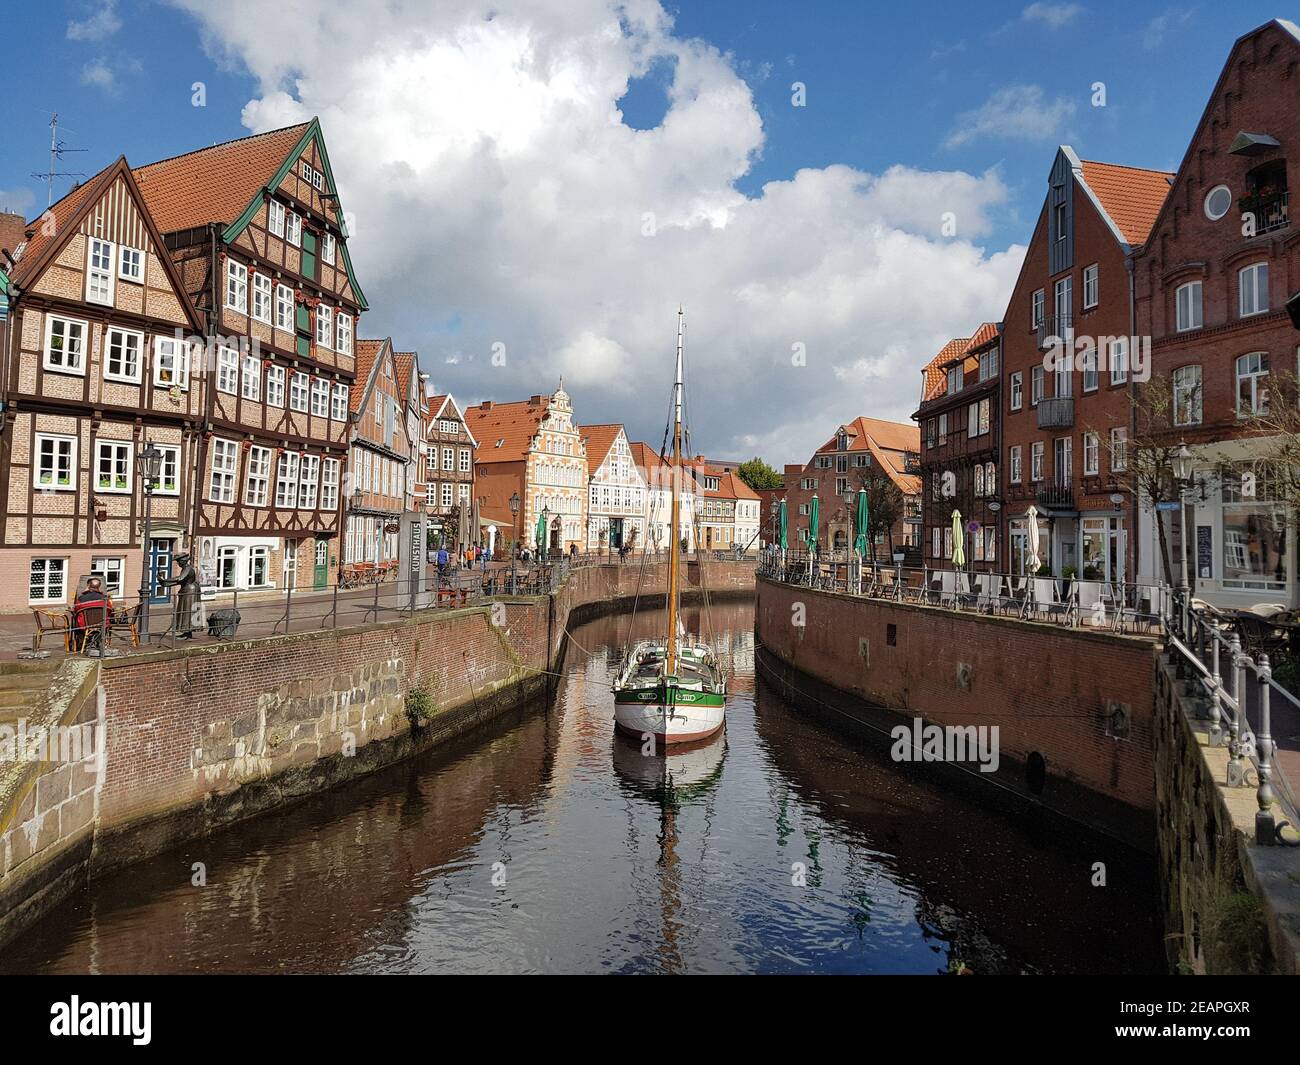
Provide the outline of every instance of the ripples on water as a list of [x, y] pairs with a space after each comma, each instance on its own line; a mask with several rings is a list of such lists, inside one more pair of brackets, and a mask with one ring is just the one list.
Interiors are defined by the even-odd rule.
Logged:
[[[1158, 972], [1161, 965], [1152, 864], [1114, 844], [1044, 831], [956, 796], [791, 709], [755, 674], [751, 606], [713, 606], [711, 618], [733, 665], [726, 731], [700, 747], [651, 760], [613, 730], [609, 684], [629, 629], [627, 619], [604, 619], [578, 629], [552, 704], [519, 712], [452, 746], [107, 877], [63, 906], [0, 955], [0, 972], [815, 972], [944, 973], [959, 959], [975, 972]], [[1108, 888], [1089, 885], [1095, 861], [1107, 862]], [[656, 632], [662, 617], [642, 612], [636, 635]], [[190, 886], [194, 861], [207, 865], [207, 887]]]

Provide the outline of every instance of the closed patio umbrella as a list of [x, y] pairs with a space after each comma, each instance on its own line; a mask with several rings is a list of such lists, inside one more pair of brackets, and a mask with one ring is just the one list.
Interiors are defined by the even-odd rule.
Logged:
[[784, 552], [788, 547], [788, 524], [787, 505], [784, 499], [780, 501], [779, 512], [779, 518], [778, 541], [780, 549]]
[[809, 517], [808, 545], [810, 555], [816, 553], [819, 521], [819, 497], [815, 494], [811, 498]]
[[953, 544], [952, 561], [955, 568], [960, 568], [965, 565], [964, 532], [960, 510], [954, 509], [952, 513], [952, 536]]
[[1027, 568], [1030, 573], [1036, 573], [1041, 563], [1039, 555], [1039, 540], [1040, 534], [1037, 509], [1032, 504], [1028, 509], [1027, 515], [1028, 521], [1028, 530], [1029, 554], [1027, 562]]
[[856, 504], [854, 549], [860, 557], [865, 558], [868, 548], [869, 508], [866, 488], [859, 488]]
[[543, 553], [545, 548], [547, 526], [546, 517], [539, 515], [536, 526], [535, 533], [535, 542], [539, 557], [543, 557]]

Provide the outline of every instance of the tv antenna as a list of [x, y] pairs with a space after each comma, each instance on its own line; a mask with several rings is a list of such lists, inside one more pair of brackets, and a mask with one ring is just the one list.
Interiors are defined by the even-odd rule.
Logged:
[[55, 178], [65, 177], [82, 178], [86, 175], [82, 172], [63, 172], [58, 169], [65, 154], [76, 152], [84, 152], [86, 149], [68, 147], [56, 137], [59, 117], [57, 112], [52, 114], [50, 123], [51, 133], [49, 170], [45, 173], [34, 172], [31, 176], [47, 183], [47, 208], [52, 204]]

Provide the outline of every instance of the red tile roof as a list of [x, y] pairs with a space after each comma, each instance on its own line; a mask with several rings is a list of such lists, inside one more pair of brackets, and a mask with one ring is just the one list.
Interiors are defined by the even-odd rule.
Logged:
[[583, 425], [576, 429], [586, 445], [586, 454], [590, 476], [594, 475], [608, 454], [623, 427], [621, 424], [603, 424], [599, 425]]
[[[414, 352], [394, 352], [393, 357], [399, 394], [405, 403], [409, 393], [412, 373], [418, 363]], [[421, 398], [417, 396], [417, 401]]]
[[1129, 245], [1137, 246], [1145, 242], [1168, 193], [1173, 176], [1172, 172], [1125, 166], [1102, 162], [1082, 160], [1083, 177]]
[[466, 425], [479, 443], [476, 462], [515, 462], [524, 460], [530, 445], [549, 407], [550, 396], [538, 395], [524, 401], [501, 403], [489, 401], [466, 409], [465, 414]]
[[946, 374], [943, 367], [964, 351], [972, 338], [954, 338], [923, 368], [922, 403], [941, 395], [946, 387]]
[[[919, 427], [914, 424], [897, 423], [866, 417], [860, 417], [844, 426], [851, 436], [848, 446], [849, 451], [870, 450], [871, 442], [881, 449], [903, 452], [919, 450]], [[837, 433], [819, 448], [819, 452], [835, 450]]]
[[998, 324], [993, 322], [986, 322], [981, 324], [975, 333], [970, 339], [963, 350], [968, 353], [975, 351], [987, 344], [998, 336]]
[[[11, 280], [21, 288], [29, 282], [44, 252], [67, 231], [70, 221], [82, 206], [100, 195], [109, 173], [117, 163], [108, 166], [72, 190], [48, 209], [53, 214], [53, 224], [39, 216], [28, 224], [26, 228], [34, 233], [27, 241], [18, 263], [9, 273]], [[16, 248], [11, 247], [9, 251], [14, 252]]]
[[240, 216], [258, 191], [267, 184], [306, 132], [310, 122], [296, 125], [214, 145], [136, 168], [134, 173], [160, 231], [169, 232], [205, 225], [210, 222], [230, 223]]
[[389, 340], [373, 340], [357, 339], [354, 352], [355, 360], [356, 381], [349, 394], [349, 411], [354, 414], [359, 411], [369, 384], [371, 373], [385, 344], [391, 343]]

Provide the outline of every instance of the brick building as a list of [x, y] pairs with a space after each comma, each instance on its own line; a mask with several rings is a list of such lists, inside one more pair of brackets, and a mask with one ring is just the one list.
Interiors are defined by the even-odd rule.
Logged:
[[[1270, 382], [1297, 374], [1299, 337], [1284, 309], [1285, 302], [1300, 286], [1300, 248], [1289, 220], [1289, 160], [1300, 160], [1300, 107], [1292, 80], [1300, 63], [1300, 28], [1275, 19], [1242, 36], [1234, 44], [1192, 136], [1168, 196], [1134, 265], [1138, 332], [1151, 336], [1154, 373], [1171, 381], [1174, 414], [1166, 439], [1187, 442], [1197, 459], [1188, 516], [1141, 511], [1141, 574], [1145, 580], [1165, 577], [1154, 521], [1166, 520], [1173, 581], [1178, 581], [1184, 520], [1188, 530], [1189, 581], [1198, 596], [1223, 606], [1248, 606], [1264, 600], [1297, 604], [1297, 518], [1273, 496], [1274, 481], [1259, 460], [1268, 453], [1269, 441], [1252, 436], [1247, 420], [1265, 403]], [[1241, 474], [1254, 473], [1253, 487]]]
[[920, 445], [919, 427], [862, 416], [840, 427], [814, 454], [805, 465], [786, 464], [784, 472], [789, 548], [802, 549], [808, 533], [812, 495], [817, 494], [820, 508], [818, 543], [820, 551], [849, 549], [852, 545], [852, 520], [857, 491], [873, 478], [882, 477], [896, 485], [903, 497], [903, 515], [886, 530], [873, 531], [874, 549], [880, 559], [887, 559], [891, 544], [894, 551], [919, 548], [922, 533]]
[[144, 495], [136, 458], [149, 443], [162, 451], [161, 475], [151, 505], [150, 550], [154, 566], [169, 573], [171, 556], [190, 546], [192, 485], [204, 409], [202, 373], [189, 371], [191, 342], [201, 334], [203, 324], [185, 296], [183, 284], [125, 159], [120, 158], [68, 194], [22, 232], [0, 235], [13, 260], [7, 271], [8, 319], [3, 356], [4, 423], [0, 472], [6, 505], [3, 548], [0, 552], [0, 610], [64, 606], [75, 597], [79, 579], [94, 573], [114, 597], [134, 598], [141, 587], [144, 565]]
[[[474, 511], [482, 505], [475, 493], [475, 455], [477, 440], [468, 427], [464, 414], [452, 395], [438, 394], [429, 398], [425, 406], [424, 427], [424, 459], [416, 490], [433, 522], [435, 540], [459, 547], [460, 512], [463, 507]], [[484, 531], [485, 546], [495, 547], [496, 526], [492, 525]]]
[[[483, 520], [509, 532], [507, 541], [534, 550], [538, 517], [546, 516], [546, 545], [549, 551], [568, 551], [572, 544], [581, 552], [586, 540], [588, 488], [588, 465], [581, 434], [574, 423], [571, 399], [561, 383], [553, 395], [535, 395], [524, 401], [501, 403], [489, 401], [466, 409], [466, 424], [479, 444], [475, 457], [475, 479]], [[517, 494], [520, 512], [511, 514], [510, 499]]]
[[921, 404], [914, 416], [920, 426], [923, 530], [922, 547], [926, 566], [939, 568], [949, 565], [954, 552], [953, 511], [960, 512], [966, 567], [997, 572], [999, 564], [1000, 519], [1000, 323], [985, 322], [971, 337], [951, 340], [923, 370]]
[[135, 169], [134, 175], [193, 303], [205, 320], [204, 433], [196, 460], [200, 478], [193, 521], [201, 579], [210, 590], [288, 586], [324, 586], [336, 573], [341, 525], [341, 486], [350, 433], [348, 396], [355, 377], [354, 346], [358, 318], [367, 305], [350, 262], [344, 216], [319, 123], [313, 121], [205, 148]]
[[1132, 412], [1130, 397], [1135, 336], [1127, 256], [1144, 242], [1168, 189], [1169, 173], [1081, 160], [1069, 146], [1061, 146], [1050, 170], [1045, 199], [1004, 319], [1002, 342], [1002, 430], [1007, 558], [1012, 572], [1023, 572], [1028, 551], [1028, 508], [1035, 506], [1039, 516], [1039, 558], [1057, 575], [1069, 571], [1111, 581], [1132, 572], [1134, 502], [1114, 477], [1123, 471]]
[[390, 339], [356, 341], [356, 383], [350, 394], [349, 410], [353, 425], [348, 456], [349, 479], [343, 557], [344, 565], [368, 564], [395, 571], [404, 545], [401, 539], [401, 518], [414, 508], [414, 459], [422, 452], [420, 422], [409, 417], [419, 384], [408, 363], [407, 372], [402, 374]]

